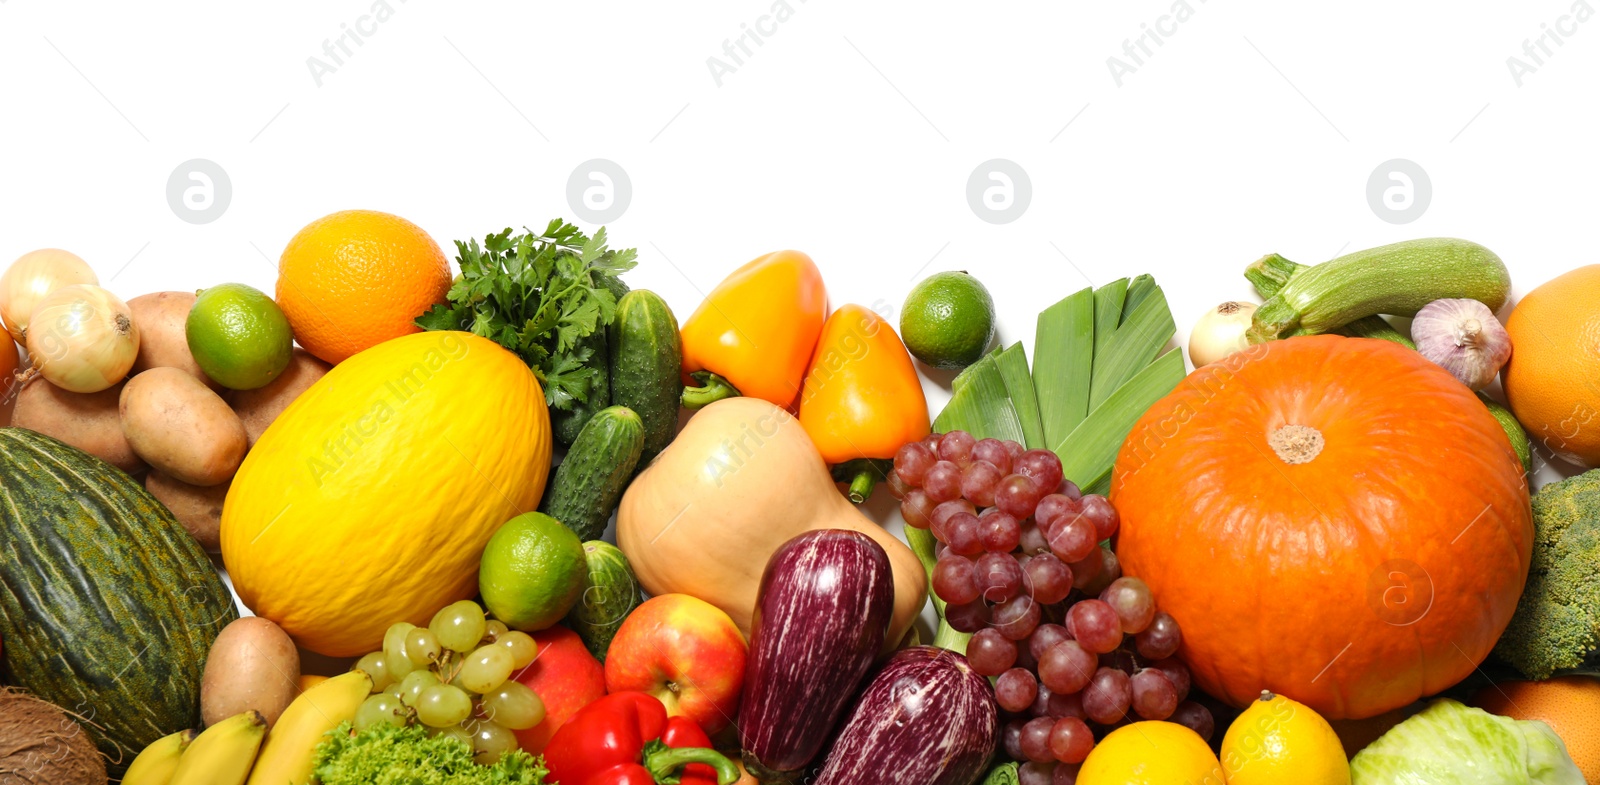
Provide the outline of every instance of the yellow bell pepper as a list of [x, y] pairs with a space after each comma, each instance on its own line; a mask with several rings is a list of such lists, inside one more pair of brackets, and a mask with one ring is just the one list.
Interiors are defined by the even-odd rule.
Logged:
[[[902, 445], [924, 438], [930, 431], [929, 414], [921, 383], [908, 352], [890, 323], [863, 305], [846, 304], [832, 314], [822, 328], [804, 384], [799, 407], [799, 420], [828, 464], [842, 464], [854, 461], [891, 459]], [[853, 464], [851, 499], [860, 502], [870, 493], [873, 478], [885, 469]]]
[[696, 409], [730, 395], [754, 396], [791, 410], [801, 391], [802, 382], [827, 313], [827, 293], [819, 270], [806, 254], [796, 251], [779, 251], [756, 258], [731, 274], [711, 292], [681, 327], [685, 385], [698, 381], [705, 386], [687, 386], [681, 398], [685, 408]]

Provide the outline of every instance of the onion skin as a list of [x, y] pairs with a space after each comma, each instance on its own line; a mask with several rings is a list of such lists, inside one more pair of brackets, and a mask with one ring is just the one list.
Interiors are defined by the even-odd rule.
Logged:
[[110, 388], [126, 377], [137, 356], [141, 336], [127, 305], [107, 290], [94, 285], [79, 284], [58, 289], [43, 299], [34, 311], [27, 346], [34, 370], [51, 383], [71, 392], [94, 393]]
[[1424, 306], [1416, 315], [1412, 323], [1412, 337], [1420, 354], [1449, 372], [1472, 390], [1479, 390], [1488, 385], [1510, 359], [1512, 347], [1508, 333], [1488, 307], [1479, 301], [1470, 299], [1441, 299]]
[[1227, 301], [1206, 312], [1196, 323], [1191, 331], [1188, 346], [1190, 360], [1195, 369], [1211, 364], [1248, 347], [1247, 331], [1250, 327], [1257, 307], [1254, 303]]
[[988, 680], [974, 673], [963, 655], [939, 648], [923, 646], [898, 651], [868, 684], [838, 735], [813, 785], [973, 785], [983, 774], [997, 741], [997, 709]]
[[26, 329], [38, 304], [53, 291], [66, 286], [78, 284], [98, 285], [98, 277], [80, 257], [61, 249], [48, 248], [30, 252], [18, 258], [0, 277], [0, 316], [16, 344], [26, 345]]
[[793, 778], [818, 756], [883, 646], [894, 611], [893, 571], [885, 550], [864, 533], [828, 528], [802, 534], [782, 545], [767, 562], [757, 600], [739, 715], [739, 730], [745, 765], [764, 780]]

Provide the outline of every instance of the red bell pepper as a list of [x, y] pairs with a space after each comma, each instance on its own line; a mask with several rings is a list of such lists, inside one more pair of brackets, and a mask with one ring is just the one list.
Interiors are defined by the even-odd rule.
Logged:
[[543, 753], [552, 784], [567, 785], [730, 785], [740, 779], [740, 772], [731, 760], [710, 748], [712, 742], [702, 729], [687, 717], [669, 717], [663, 704], [655, 697], [641, 692], [617, 692], [579, 709], [554, 735]]

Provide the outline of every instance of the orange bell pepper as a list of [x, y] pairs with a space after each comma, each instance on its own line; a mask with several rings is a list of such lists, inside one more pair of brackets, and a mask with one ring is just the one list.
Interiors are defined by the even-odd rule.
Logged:
[[[847, 303], [831, 315], [823, 327], [804, 384], [799, 407], [799, 420], [828, 464], [841, 464], [854, 461], [891, 459], [902, 445], [925, 438], [930, 430], [929, 412], [921, 383], [908, 352], [890, 323], [866, 307]], [[870, 494], [874, 475], [883, 472], [861, 464], [852, 480], [851, 498], [858, 503]]]
[[796, 251], [778, 251], [755, 259], [732, 273], [713, 290], [681, 327], [685, 383], [701, 382], [704, 386], [687, 386], [681, 398], [686, 408], [696, 409], [731, 394], [759, 398], [790, 409], [801, 392], [802, 383], [827, 312], [827, 293], [819, 270], [806, 254]]

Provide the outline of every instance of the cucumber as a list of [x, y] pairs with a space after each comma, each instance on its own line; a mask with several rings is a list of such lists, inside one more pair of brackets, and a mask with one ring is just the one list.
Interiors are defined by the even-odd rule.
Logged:
[[579, 601], [572, 607], [566, 619], [566, 625], [579, 635], [591, 653], [603, 663], [610, 643], [623, 621], [642, 601], [641, 588], [625, 556], [619, 548], [600, 539], [583, 543], [588, 569], [588, 577]]
[[[1248, 336], [1253, 344], [1287, 337], [1331, 332], [1361, 318], [1382, 314], [1412, 316], [1431, 301], [1447, 298], [1475, 298], [1495, 311], [1505, 304], [1510, 288], [1509, 272], [1500, 258], [1487, 248], [1468, 241], [1449, 238], [1430, 238], [1403, 242], [1353, 253], [1296, 273], [1256, 311]], [[1273, 256], [1251, 265], [1254, 269], [1280, 257]]]
[[610, 334], [610, 370], [612, 402], [633, 409], [643, 422], [645, 436], [641, 466], [660, 453], [677, 434], [679, 402], [683, 387], [681, 376], [682, 356], [681, 340], [677, 320], [663, 299], [651, 291], [641, 289], [629, 292], [619, 301]]
[[644, 427], [638, 415], [626, 407], [611, 406], [595, 414], [584, 427], [556, 470], [540, 509], [574, 531], [581, 540], [595, 539], [601, 536], [639, 460], [644, 442]]
[[588, 336], [578, 340], [577, 348], [590, 348], [592, 353], [585, 365], [597, 370], [595, 380], [588, 393], [587, 401], [573, 401], [571, 410], [550, 409], [552, 434], [556, 442], [565, 447], [570, 447], [593, 415], [611, 405], [608, 364], [608, 337], [606, 329], [598, 329]]

